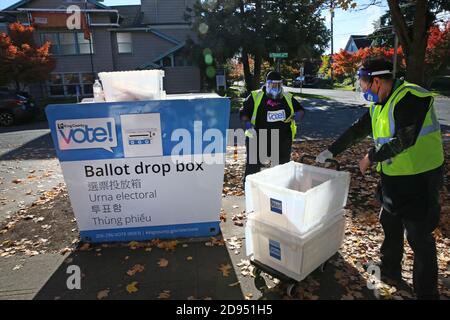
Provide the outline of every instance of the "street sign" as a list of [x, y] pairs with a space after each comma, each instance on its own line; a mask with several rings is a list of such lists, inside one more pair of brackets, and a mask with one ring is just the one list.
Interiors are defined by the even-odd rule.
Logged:
[[279, 53], [271, 53], [269, 54], [270, 58], [286, 58], [288, 57], [288, 53], [281, 53], [277, 52]]

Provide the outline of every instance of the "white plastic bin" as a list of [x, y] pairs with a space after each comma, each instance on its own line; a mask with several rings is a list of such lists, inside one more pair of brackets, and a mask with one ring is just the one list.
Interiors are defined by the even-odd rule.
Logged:
[[98, 74], [102, 84], [106, 102], [128, 101], [153, 100], [165, 99], [166, 95], [165, 91], [163, 89], [163, 84], [164, 70], [143, 70], [141, 71], [130, 71], [108, 72], [102, 72]]
[[345, 207], [347, 199], [350, 181], [350, 173], [317, 167], [291, 161], [291, 162], [268, 169], [247, 177], [245, 186], [246, 206], [246, 212], [255, 212], [258, 220], [298, 233], [305, 233], [322, 221], [329, 219]]
[[246, 241], [247, 255], [270, 267], [297, 281], [301, 281], [335, 254], [341, 246], [344, 238], [345, 230], [345, 219], [343, 216], [344, 210], [341, 210], [338, 215], [322, 224], [319, 225], [309, 232], [302, 235], [291, 232], [257, 220], [254, 214], [249, 214], [246, 226]]

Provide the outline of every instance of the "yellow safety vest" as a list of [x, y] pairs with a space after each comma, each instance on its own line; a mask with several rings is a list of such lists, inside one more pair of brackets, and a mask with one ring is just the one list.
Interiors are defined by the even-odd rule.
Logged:
[[389, 142], [394, 137], [395, 131], [395, 126], [394, 111], [397, 104], [408, 92], [418, 97], [431, 97], [430, 106], [415, 144], [400, 153], [394, 157], [378, 164], [376, 169], [387, 175], [392, 176], [399, 176], [419, 174], [436, 168], [442, 165], [444, 161], [443, 149], [440, 126], [435, 113], [433, 96], [429, 91], [417, 85], [405, 81], [404, 83], [394, 90], [387, 102], [383, 106], [378, 104], [372, 104], [370, 108], [373, 136], [375, 142], [375, 146], [378, 150], [384, 144]]
[[[292, 135], [292, 141], [295, 137], [297, 132], [297, 126], [295, 122], [295, 112], [293, 106], [292, 100], [293, 96], [291, 93], [283, 93], [283, 96], [286, 100], [291, 112], [290, 116], [283, 122], [288, 123], [290, 122], [290, 124]], [[264, 96], [264, 92], [260, 89], [261, 90], [255, 90], [251, 92], [254, 103], [253, 113], [250, 121], [253, 126], [255, 126], [258, 109]], [[250, 138], [253, 138], [253, 134], [248, 130], [246, 130], [245, 135]]]

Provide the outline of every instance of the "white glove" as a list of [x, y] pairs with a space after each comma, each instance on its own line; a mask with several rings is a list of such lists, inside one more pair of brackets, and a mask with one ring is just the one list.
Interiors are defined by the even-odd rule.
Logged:
[[333, 154], [327, 149], [323, 151], [316, 157], [316, 162], [321, 163], [326, 163], [324, 162], [328, 159], [332, 159], [333, 158]]

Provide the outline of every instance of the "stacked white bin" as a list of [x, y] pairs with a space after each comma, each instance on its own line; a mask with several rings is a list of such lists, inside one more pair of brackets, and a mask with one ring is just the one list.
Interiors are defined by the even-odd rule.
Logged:
[[247, 255], [253, 255], [255, 259], [296, 280], [300, 281], [321, 264], [330, 258], [341, 246], [345, 229], [345, 221], [343, 215], [348, 193], [350, 178], [349, 173], [312, 166], [294, 162], [290, 162], [263, 171], [247, 177], [245, 188], [248, 221], [246, 227], [246, 237]]
[[102, 83], [106, 101], [109, 102], [129, 101], [152, 100], [166, 99], [166, 93], [163, 89], [163, 78], [165, 74], [163, 70], [141, 70], [139, 71], [129, 71], [103, 72], [99, 73], [99, 77]]

